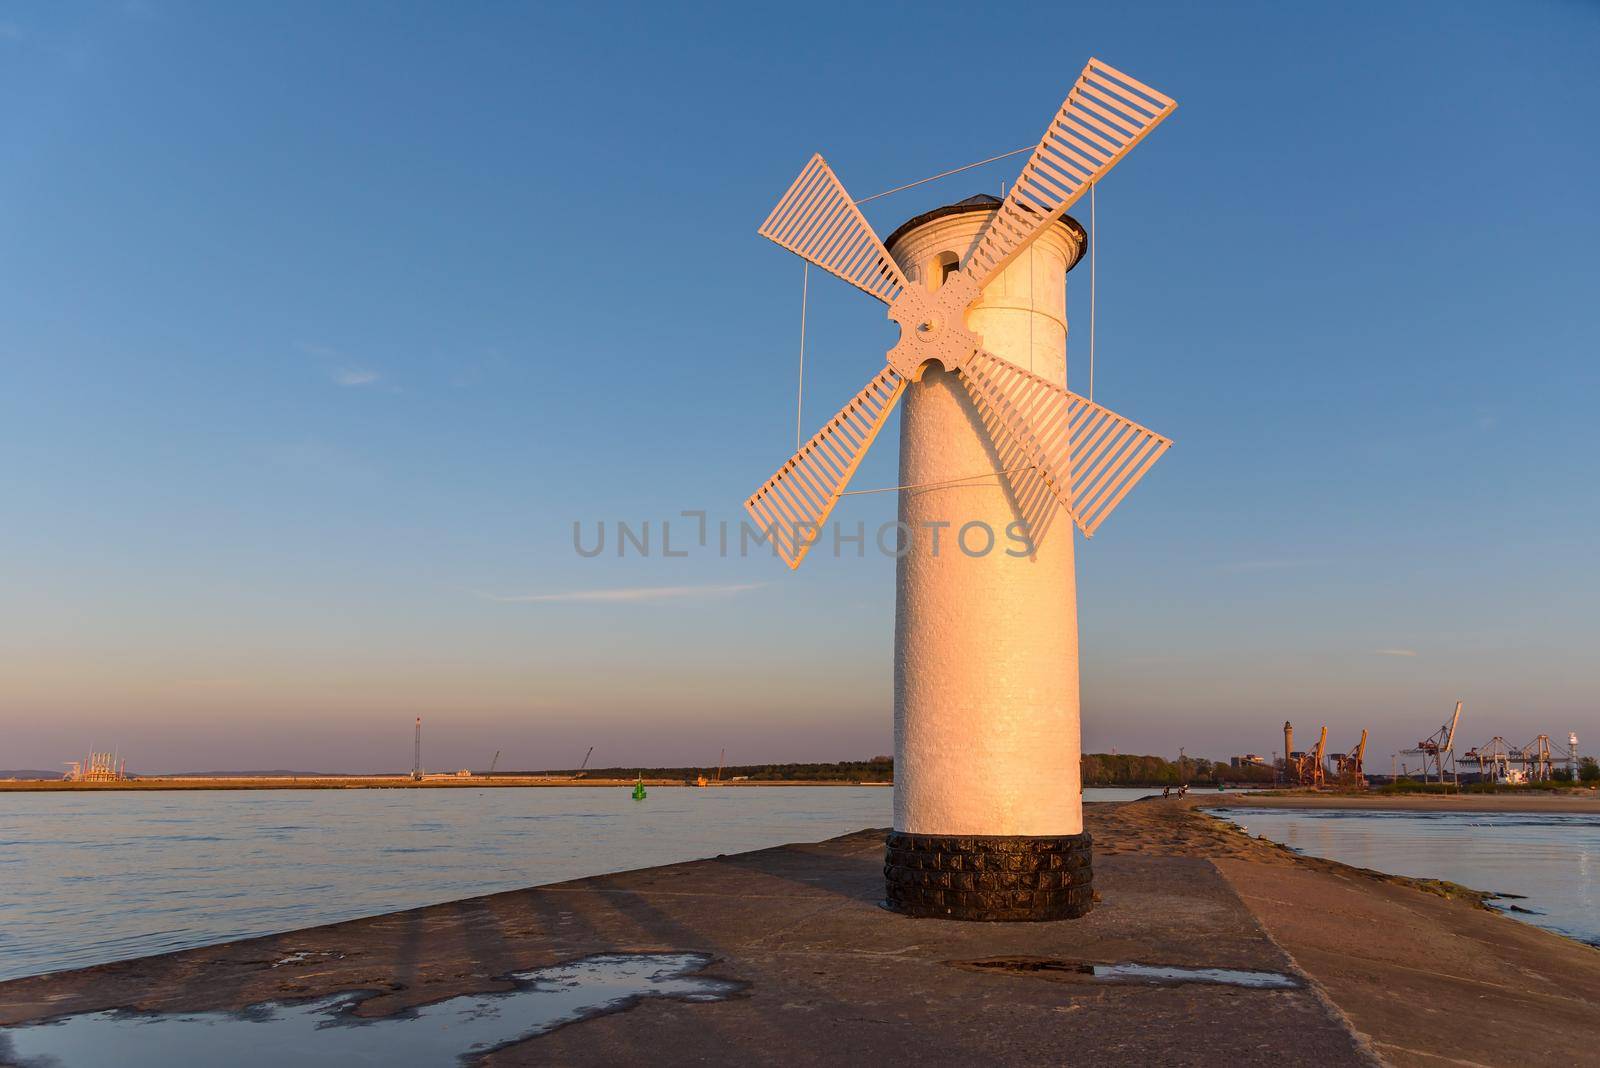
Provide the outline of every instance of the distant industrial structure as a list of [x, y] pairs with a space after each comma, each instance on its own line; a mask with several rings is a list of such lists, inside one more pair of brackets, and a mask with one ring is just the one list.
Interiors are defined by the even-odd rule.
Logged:
[[1327, 772], [1338, 785], [1363, 789], [1367, 785], [1365, 775], [1364, 758], [1368, 735], [1368, 730], [1363, 727], [1358, 745], [1351, 752], [1329, 754], [1327, 758]]
[[[1331, 783], [1343, 786], [1360, 788], [1367, 786], [1364, 761], [1368, 731], [1363, 727], [1358, 745], [1350, 752], [1328, 753], [1326, 749], [1327, 726], [1320, 727], [1318, 743], [1312, 750], [1294, 750], [1293, 723], [1286, 721], [1284, 725], [1285, 758], [1283, 768], [1285, 781], [1315, 788]], [[1245, 763], [1266, 764], [1260, 757], [1249, 755], [1242, 758], [1234, 758], [1235, 767]]]
[[1429, 781], [1430, 769], [1437, 782], [1443, 782], [1447, 766], [1452, 779], [1457, 779], [1455, 754], [1453, 744], [1463, 705], [1463, 701], [1457, 700], [1452, 718], [1433, 734], [1419, 742], [1416, 747], [1401, 751], [1407, 754], [1422, 756], [1422, 777], [1424, 782]]
[[1495, 736], [1487, 743], [1471, 748], [1462, 755], [1463, 762], [1476, 763], [1480, 781], [1514, 785], [1529, 782], [1545, 781], [1551, 778], [1552, 765], [1550, 757], [1548, 736], [1541, 734], [1535, 741], [1521, 747], [1511, 746], [1502, 736]]
[[[1454, 751], [1454, 739], [1459, 725], [1463, 704], [1458, 700], [1452, 718], [1433, 735], [1403, 753], [1422, 756], [1422, 778], [1442, 782], [1447, 771], [1456, 782], [1464, 772], [1479, 782], [1503, 785], [1519, 785], [1552, 781], [1555, 777], [1556, 753], [1552, 751], [1550, 735], [1542, 733], [1523, 746], [1512, 745], [1502, 736], [1496, 735], [1484, 744], [1471, 747], [1457, 757]], [[1569, 731], [1567, 752], [1560, 754], [1567, 766], [1569, 779], [1576, 780], [1578, 771], [1577, 736]]]
[[86, 760], [66, 762], [63, 781], [90, 782], [109, 782], [126, 780], [126, 760], [111, 752], [90, 751]]
[[[1464, 703], [1458, 700], [1449, 718], [1435, 732], [1411, 747], [1395, 753], [1396, 765], [1389, 778], [1405, 778], [1416, 770], [1424, 782], [1462, 781], [1514, 785], [1548, 782], [1558, 778], [1557, 766], [1564, 765], [1567, 779], [1577, 781], [1580, 762], [1576, 732], [1569, 732], [1565, 751], [1552, 746], [1550, 735], [1541, 733], [1525, 745], [1513, 746], [1502, 735], [1458, 754], [1454, 743], [1460, 729]], [[1315, 788], [1327, 785], [1362, 788], [1368, 784], [1365, 757], [1369, 731], [1362, 729], [1358, 745], [1348, 753], [1326, 753], [1327, 728], [1321, 728], [1316, 746], [1308, 750], [1295, 750], [1293, 724], [1285, 721], [1282, 782]], [[1235, 768], [1265, 762], [1253, 754], [1231, 758]], [[1421, 769], [1398, 764], [1399, 755], [1421, 756]]]
[[[1467, 780], [1511, 787], [1554, 780], [1557, 763], [1565, 763], [1568, 780], [1578, 780], [1578, 734], [1572, 730], [1566, 734], [1566, 752], [1551, 749], [1549, 734], [1540, 734], [1525, 745], [1513, 745], [1498, 734], [1486, 742], [1456, 755], [1456, 733], [1461, 725], [1461, 703], [1459, 699], [1449, 721], [1414, 747], [1399, 752], [1422, 758], [1421, 774], [1424, 781], [1444, 782], [1446, 773], [1457, 783], [1466, 775]], [[1399, 775], [1410, 774], [1410, 767], [1401, 767]]]
[[722, 779], [722, 775], [726, 752], [724, 747], [719, 754], [719, 763], [716, 774], [715, 780], [708, 780], [703, 773], [699, 774], [695, 782], [695, 786], [704, 787], [715, 785], [720, 785]]
[[1327, 732], [1326, 725], [1321, 728], [1319, 740], [1315, 748], [1308, 751], [1298, 751], [1294, 749], [1294, 738], [1292, 722], [1286, 721], [1284, 725], [1285, 780], [1305, 786], [1320, 787], [1324, 785], [1326, 777], [1324, 762]]
[[414, 760], [410, 778], [414, 781], [421, 781], [423, 777], [421, 750], [422, 739], [421, 728], [421, 719], [418, 715], [415, 722], [414, 747]]
[[[1421, 756], [1421, 782], [1461, 782], [1463, 774], [1468, 781], [1517, 785], [1554, 780], [1558, 764], [1565, 764], [1568, 780], [1579, 779], [1578, 734], [1568, 731], [1565, 751], [1550, 747], [1550, 734], [1542, 734], [1524, 745], [1511, 745], [1501, 735], [1456, 754], [1456, 737], [1461, 729], [1461, 711], [1465, 703], [1458, 701], [1449, 718], [1435, 731], [1412, 747], [1394, 754], [1397, 762], [1391, 779], [1401, 779], [1413, 773], [1413, 767], [1398, 764], [1399, 755]], [[1366, 787], [1366, 728], [1362, 728], [1362, 738], [1349, 753], [1327, 753], [1328, 729], [1322, 727], [1314, 749], [1294, 749], [1294, 723], [1284, 723], [1283, 728], [1283, 781], [1304, 787]], [[1256, 755], [1232, 758], [1235, 768], [1264, 762]]]
[[1476, 764], [1479, 781], [1515, 785], [1554, 780], [1557, 757], [1565, 764], [1569, 781], [1576, 781], [1578, 776], [1578, 740], [1575, 732], [1569, 732], [1567, 751], [1559, 754], [1552, 750], [1549, 734], [1541, 734], [1523, 746], [1512, 746], [1501, 736], [1496, 736], [1487, 743], [1470, 749], [1462, 755], [1462, 761]]

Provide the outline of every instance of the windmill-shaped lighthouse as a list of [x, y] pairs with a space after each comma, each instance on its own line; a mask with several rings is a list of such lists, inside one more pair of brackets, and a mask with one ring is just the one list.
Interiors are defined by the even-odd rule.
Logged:
[[1082, 826], [1077, 620], [1073, 539], [1062, 513], [1089, 537], [1171, 442], [1065, 388], [1065, 276], [1084, 253], [1086, 235], [1064, 212], [1176, 107], [1171, 98], [1096, 60], [1090, 60], [1004, 200], [976, 197], [911, 219], [882, 243], [821, 155], [812, 157], [759, 233], [886, 303], [901, 336], [866, 386], [745, 503], [788, 565], [798, 567], [897, 401], [906, 399], [901, 426], [895, 665], [895, 804], [886, 862], [887, 904], [907, 914], [972, 919], [1041, 920], [1083, 915], [1092, 902], [1090, 841]]

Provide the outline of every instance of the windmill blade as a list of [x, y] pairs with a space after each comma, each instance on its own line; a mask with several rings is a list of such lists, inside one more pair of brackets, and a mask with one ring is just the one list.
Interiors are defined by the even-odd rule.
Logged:
[[822, 156], [814, 155], [757, 232], [889, 305], [909, 283]]
[[[1017, 505], [1039, 543], [1053, 513], [1055, 502], [1063, 505], [1086, 536], [1090, 536], [1172, 444], [1171, 440], [984, 350], [979, 350], [963, 370], [975, 403], [994, 439], [1003, 470], [1021, 469], [1010, 476]], [[1008, 413], [995, 410], [995, 395], [1003, 400]], [[1018, 424], [1024, 427], [1025, 437], [1011, 428]]]
[[960, 377], [975, 405], [994, 445], [999, 463], [998, 470], [1006, 477], [1018, 515], [1027, 526], [1029, 538], [1035, 548], [1042, 543], [1059, 507], [1067, 503], [1055, 487], [1065, 481], [1056, 477], [1053, 462], [1030, 426], [1025, 412], [1011, 399], [1004, 387], [1010, 383], [1008, 370], [1015, 366], [980, 348], [960, 370]]
[[1177, 106], [1174, 100], [1094, 58], [1090, 60], [962, 269], [981, 287], [987, 284]]
[[887, 365], [769, 480], [744, 503], [747, 511], [771, 537], [776, 550], [792, 570], [798, 567], [905, 388], [905, 378]]

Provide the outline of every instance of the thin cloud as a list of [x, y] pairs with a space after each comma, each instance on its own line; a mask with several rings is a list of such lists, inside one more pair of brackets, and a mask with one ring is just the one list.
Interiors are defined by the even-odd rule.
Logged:
[[301, 351], [323, 363], [330, 380], [341, 387], [356, 388], [374, 385], [382, 380], [382, 374], [369, 366], [352, 362], [347, 354], [338, 348], [321, 343], [303, 342], [297, 346]]
[[368, 368], [352, 367], [345, 367], [334, 370], [332, 378], [338, 385], [346, 387], [358, 387], [374, 384], [381, 380], [381, 376], [378, 372]]
[[1374, 650], [1375, 655], [1402, 657], [1417, 657], [1419, 654], [1414, 650], [1399, 648], [1387, 648]]
[[503, 603], [632, 603], [685, 599], [731, 596], [763, 588], [767, 583], [745, 584], [619, 588], [570, 591], [551, 593], [506, 595], [483, 593], [476, 594], [487, 600]]

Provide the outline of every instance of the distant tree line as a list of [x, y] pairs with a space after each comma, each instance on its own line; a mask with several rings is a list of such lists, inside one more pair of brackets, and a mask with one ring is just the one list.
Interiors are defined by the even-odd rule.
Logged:
[[[1577, 771], [1577, 778], [1580, 782], [1592, 784], [1600, 782], [1600, 764], [1594, 756], [1585, 756], [1579, 759]], [[1561, 782], [1572, 782], [1572, 771], [1567, 766], [1560, 766], [1552, 769], [1552, 779]]]
[[[1225, 761], [1213, 761], [1202, 758], [1186, 758], [1181, 768], [1178, 762], [1158, 756], [1125, 754], [1084, 754], [1081, 765], [1082, 782], [1087, 786], [1157, 786], [1189, 784], [1242, 783], [1271, 784], [1276, 772], [1270, 767], [1251, 765], [1235, 768]], [[783, 763], [724, 766], [721, 775], [723, 782], [737, 777], [754, 781], [835, 782], [893, 782], [893, 759], [885, 755], [866, 760], [829, 763]], [[703, 774], [713, 780], [717, 773], [716, 767], [614, 767], [587, 770], [585, 777], [608, 779], [632, 778], [640, 773], [647, 779], [694, 779]]]
[[[721, 770], [721, 781], [740, 778], [756, 781], [837, 782], [888, 782], [893, 780], [893, 761], [891, 757], [881, 756], [866, 760], [825, 763], [779, 763], [756, 765], [726, 765]], [[719, 771], [714, 765], [710, 767], [619, 767], [588, 769], [583, 775], [588, 778], [607, 779], [631, 778], [641, 774], [647, 779], [680, 779], [693, 780], [702, 775], [714, 781]], [[574, 774], [568, 771], [550, 774]]]
[[1203, 758], [1185, 758], [1182, 763], [1154, 755], [1110, 754], [1083, 754], [1081, 765], [1082, 780], [1085, 786], [1158, 786], [1205, 783], [1244, 783], [1271, 784], [1277, 775], [1270, 766], [1248, 765], [1235, 767], [1224, 761], [1213, 761]]

